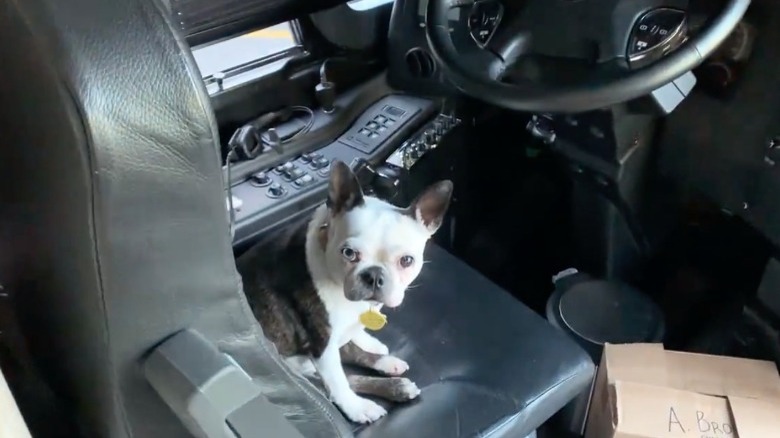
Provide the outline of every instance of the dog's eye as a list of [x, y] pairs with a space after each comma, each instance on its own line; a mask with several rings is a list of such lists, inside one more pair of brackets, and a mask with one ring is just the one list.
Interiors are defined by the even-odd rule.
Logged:
[[359, 253], [351, 248], [347, 247], [345, 247], [341, 249], [341, 253], [344, 258], [348, 261], [353, 263], [359, 260]]
[[414, 258], [411, 256], [407, 255], [400, 258], [400, 264], [403, 268], [407, 268], [411, 266], [414, 262]]

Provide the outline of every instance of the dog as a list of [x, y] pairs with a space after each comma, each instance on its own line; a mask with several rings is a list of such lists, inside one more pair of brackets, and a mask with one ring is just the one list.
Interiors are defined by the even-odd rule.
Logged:
[[[401, 305], [408, 287], [418, 277], [423, 265], [423, 253], [427, 242], [440, 226], [450, 203], [454, 184], [447, 180], [436, 183], [424, 190], [408, 208], [403, 209], [364, 194], [356, 176], [344, 162], [335, 161], [331, 164], [327, 200], [310, 215], [286, 228], [284, 232], [260, 241], [239, 257], [237, 263], [249, 304], [265, 333], [289, 365], [308, 377], [318, 374], [331, 399], [350, 420], [357, 423], [370, 423], [386, 415], [386, 410], [376, 403], [357, 394], [374, 396], [396, 402], [405, 402], [416, 398], [421, 392], [408, 378], [399, 377], [410, 368], [405, 361], [389, 354], [388, 347], [367, 332], [360, 316], [369, 312], [376, 312], [384, 306], [394, 308]], [[342, 363], [372, 369], [388, 377], [347, 376]]]

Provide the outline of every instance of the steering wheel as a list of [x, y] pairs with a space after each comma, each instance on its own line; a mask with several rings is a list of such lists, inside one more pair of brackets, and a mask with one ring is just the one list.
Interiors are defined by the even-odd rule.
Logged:
[[[643, 96], [673, 81], [701, 64], [734, 30], [749, 7], [751, 0], [727, 0], [718, 15], [693, 36], [689, 36], [685, 0], [429, 0], [426, 10], [426, 35], [431, 52], [447, 78], [463, 93], [504, 108], [532, 112], [560, 113], [596, 110]], [[502, 77], [509, 65], [513, 65], [527, 57], [560, 63], [558, 69], [566, 69], [567, 62], [577, 61], [588, 66], [586, 74], [580, 75], [573, 83], [551, 84], [527, 79], [506, 83]], [[474, 66], [473, 58], [462, 56], [453, 42], [450, 20], [453, 8], [469, 9], [469, 26], [472, 37], [480, 48], [493, 53], [499, 61], [497, 67], [489, 62]]]

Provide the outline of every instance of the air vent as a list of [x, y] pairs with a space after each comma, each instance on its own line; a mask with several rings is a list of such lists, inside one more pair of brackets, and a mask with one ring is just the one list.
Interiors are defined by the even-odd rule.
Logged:
[[412, 76], [416, 78], [431, 78], [434, 74], [436, 70], [436, 65], [431, 55], [426, 51], [420, 48], [414, 48], [407, 53], [406, 58], [407, 67]]

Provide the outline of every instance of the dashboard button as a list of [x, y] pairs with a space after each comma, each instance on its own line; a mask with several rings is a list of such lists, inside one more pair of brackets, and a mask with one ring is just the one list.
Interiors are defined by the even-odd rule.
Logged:
[[271, 184], [272, 180], [267, 174], [266, 172], [257, 172], [250, 177], [250, 184], [257, 187], [264, 187]]
[[294, 167], [294, 168], [289, 170], [285, 172], [285, 178], [290, 181], [295, 180], [306, 174], [306, 172], [298, 167]]
[[272, 183], [267, 190], [267, 195], [272, 198], [278, 198], [284, 195], [286, 191], [282, 185], [278, 183]]
[[328, 159], [323, 157], [318, 157], [320, 158], [314, 159], [310, 165], [315, 170], [323, 168], [329, 165], [330, 163]]
[[313, 183], [314, 182], [314, 178], [310, 175], [309, 176], [308, 174], [301, 177], [293, 182], [293, 186], [300, 189], [305, 187]]
[[330, 173], [330, 162], [327, 166], [322, 168], [317, 171], [317, 173], [320, 177], [327, 178], [329, 177]]

